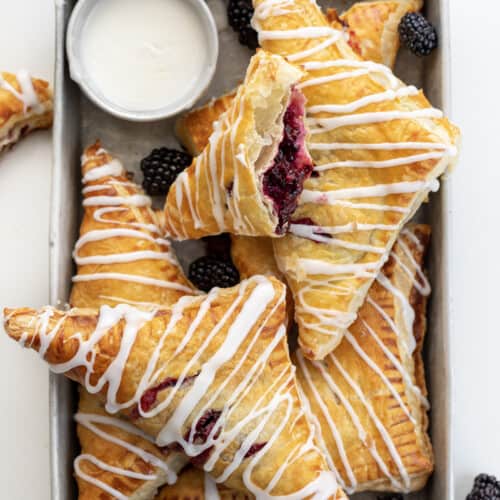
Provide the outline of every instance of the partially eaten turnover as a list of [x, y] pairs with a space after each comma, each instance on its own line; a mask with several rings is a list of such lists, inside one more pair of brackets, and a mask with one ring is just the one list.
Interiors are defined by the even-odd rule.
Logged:
[[307, 132], [304, 124], [305, 98], [296, 86], [302, 75], [300, 71], [280, 57], [260, 50], [252, 59], [244, 82], [240, 87], [229, 109], [214, 123], [213, 132], [205, 149], [177, 179], [168, 193], [165, 208], [165, 229], [168, 234], [177, 239], [196, 239], [204, 236], [228, 232], [251, 236], [267, 236], [276, 237], [285, 233], [289, 225], [291, 214], [295, 211], [305, 181], [311, 174], [313, 165], [305, 144]]

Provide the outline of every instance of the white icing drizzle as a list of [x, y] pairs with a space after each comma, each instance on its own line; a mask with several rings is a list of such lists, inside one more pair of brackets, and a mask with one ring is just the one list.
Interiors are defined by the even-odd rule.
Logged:
[[[368, 89], [349, 102], [316, 99], [306, 110], [311, 134], [308, 145], [310, 151], [326, 152], [329, 156], [318, 156], [315, 171], [320, 175], [329, 173], [335, 169], [392, 169], [429, 161], [444, 162], [457, 154], [456, 148], [444, 134], [437, 130], [432, 120], [442, 118], [442, 112], [434, 108], [416, 109], [408, 104], [408, 98], [419, 95], [419, 90], [412, 86], [405, 86], [386, 65], [349, 58], [348, 52], [339, 44], [340, 59], [316, 60], [325, 56], [325, 49], [342, 39], [342, 32], [326, 25], [308, 26], [285, 30], [285, 17], [276, 21], [277, 30], [268, 30], [262, 23], [272, 17], [305, 14], [294, 1], [270, 0], [258, 3], [252, 23], [259, 34], [260, 41], [298, 40], [299, 53], [283, 54], [291, 61], [298, 62], [308, 74], [298, 86], [307, 94], [332, 98], [335, 94], [322, 87], [348, 80], [354, 80], [368, 76], [379, 87], [370, 94]], [[370, 186], [358, 186], [354, 181], [352, 187], [334, 189], [341, 182], [331, 176], [324, 189], [312, 189], [311, 185], [321, 187], [321, 179], [311, 178], [301, 197], [300, 204], [317, 204], [320, 211], [324, 205], [337, 207], [341, 210], [348, 209], [401, 213], [398, 223], [388, 230], [396, 232], [413, 212], [415, 203], [422, 199], [421, 193], [437, 190], [440, 184], [432, 177], [425, 179], [412, 179], [410, 175], [400, 175], [400, 180], [389, 184], [377, 184]], [[360, 288], [346, 284], [340, 286], [330, 279], [307, 275], [316, 271], [330, 275], [335, 274], [329, 269], [336, 264], [313, 265], [310, 259], [302, 259], [307, 261], [307, 269], [303, 267], [304, 276], [289, 268], [284, 271], [297, 277], [299, 283], [294, 291], [297, 308], [296, 318], [300, 329], [306, 327], [331, 336], [340, 336], [343, 332], [337, 330], [338, 326], [348, 324], [356, 316], [311, 305], [316, 289], [331, 297], [334, 304], [336, 295], [360, 293]], [[343, 127], [363, 127], [395, 120], [417, 120], [434, 136], [428, 140], [436, 142], [412, 141], [369, 143], [341, 143], [328, 140], [328, 134]], [[382, 267], [390, 248], [346, 241], [350, 238], [330, 238], [332, 228], [324, 228], [295, 224], [290, 231], [297, 237], [308, 238], [320, 244], [372, 254]], [[360, 160], [357, 151], [402, 152], [394, 157], [375, 155], [366, 160]], [[394, 194], [412, 194], [411, 198], [402, 206], [392, 205], [386, 198]], [[373, 111], [375, 105], [401, 101], [400, 109]], [[351, 280], [358, 276], [359, 266], [353, 266], [353, 276], [343, 276]], [[375, 273], [366, 273], [364, 277], [371, 279]], [[376, 224], [371, 230], [385, 230]], [[308, 209], [314, 219], [315, 207]], [[378, 198], [366, 202], [363, 198]], [[371, 178], [370, 172], [361, 175]], [[319, 8], [312, 0], [313, 9]], [[326, 249], [320, 255], [328, 254]], [[343, 179], [349, 178], [342, 173]]]
[[[77, 423], [102, 439], [108, 442], [121, 447], [137, 455], [140, 459], [158, 469], [162, 470], [166, 474], [168, 484], [173, 484], [177, 481], [177, 476], [175, 472], [169, 468], [163, 460], [141, 448], [126, 441], [101, 428], [100, 425], [117, 428], [129, 434], [136, 435], [147, 441], [154, 443], [152, 439], [144, 433], [132, 425], [117, 418], [96, 414], [78, 412], [74, 417]], [[102, 470], [110, 472], [121, 476], [128, 477], [145, 481], [155, 480], [159, 476], [156, 474], [144, 474], [135, 472], [131, 470], [113, 466], [106, 463], [94, 456], [89, 454], [82, 454], [77, 457], [74, 462], [74, 467], [76, 475], [99, 488], [119, 498], [127, 499], [129, 498], [100, 480], [83, 472], [80, 465], [82, 461], [89, 461]]]
[[[335, 355], [332, 352], [329, 356], [333, 363], [364, 406], [388, 449], [393, 460], [397, 467], [402, 479], [404, 486], [406, 492], [410, 486], [410, 478], [396, 447], [389, 433], [377, 415], [373, 407], [362, 391], [359, 385], [355, 382], [342, 365]], [[396, 487], [399, 483], [392, 478], [391, 481]]]
[[[111, 218], [112, 214], [118, 214], [130, 210], [134, 207], [148, 207], [152, 204], [150, 198], [142, 194], [136, 194], [135, 184], [127, 181], [120, 181], [115, 178], [126, 175], [121, 161], [113, 159], [107, 163], [89, 170], [85, 174], [83, 178], [83, 184], [98, 182], [84, 187], [83, 192], [86, 197], [83, 203], [85, 207], [99, 206], [93, 213], [93, 220], [99, 223], [109, 225], [110, 227], [90, 231], [82, 235], [75, 245], [73, 257], [77, 266], [94, 265], [107, 265], [152, 260], [161, 260], [178, 267], [177, 260], [171, 252], [169, 242], [165, 239], [158, 237], [159, 231], [155, 224], [147, 224], [136, 222], [125, 222]], [[73, 277], [74, 283], [101, 280], [113, 280], [137, 283], [148, 286], [153, 286], [188, 293], [194, 293], [191, 287], [178, 283], [146, 276], [108, 271], [79, 274]], [[152, 243], [154, 249], [102, 255], [81, 256], [80, 251], [89, 243], [110, 240], [117, 238], [129, 238]], [[96, 159], [107, 153], [102, 148], [90, 157], [85, 153], [82, 157], [84, 164], [91, 160]], [[132, 193], [127, 196], [120, 196], [117, 187], [132, 188]], [[115, 195], [102, 196], [94, 193], [109, 189], [115, 190]]]
[[[233, 225], [238, 231], [246, 234], [252, 231], [253, 227], [247, 217], [242, 214], [239, 207], [240, 199], [240, 182], [236, 162], [245, 167], [250, 168], [247, 162], [247, 154], [242, 144], [236, 144], [236, 134], [243, 118], [245, 102], [238, 95], [235, 97], [233, 106], [220, 116], [218, 120], [213, 124], [213, 132], [209, 140], [208, 149], [202, 154], [195, 158], [192, 167], [194, 171], [194, 196], [192, 195], [188, 173], [185, 171], [179, 176], [175, 186], [175, 202], [178, 213], [182, 213], [185, 200], [190, 214], [189, 220], [193, 222], [194, 228], [199, 229], [204, 226], [203, 218], [197, 209], [200, 205], [200, 183], [205, 182], [207, 187], [211, 214], [220, 232], [227, 230], [224, 210], [228, 211]], [[170, 228], [169, 232], [179, 238], [187, 238], [188, 232], [182, 217], [178, 217], [173, 220], [166, 212], [166, 218]], [[222, 195], [226, 189], [224, 182], [225, 177], [224, 172], [228, 161], [233, 163], [233, 175], [231, 196], [226, 196], [224, 201]], [[237, 151], [236, 157], [226, 158], [226, 150], [227, 146], [232, 151]], [[220, 165], [221, 172], [217, 171]]]
[[[411, 358], [415, 346], [414, 329], [415, 313], [410, 302], [412, 287], [419, 293], [426, 295], [431, 291], [419, 281], [425, 275], [413, 254], [404, 241], [410, 240], [420, 253], [425, 247], [413, 231], [405, 229], [400, 236], [394, 250], [390, 253], [393, 258], [402, 252], [410, 264], [401, 264], [399, 259], [395, 261], [410, 281], [409, 287], [405, 293], [381, 271], [376, 280], [389, 292], [395, 305], [399, 304], [403, 319], [403, 328], [399, 328], [393, 318], [377, 303], [369, 295], [367, 301], [374, 309], [374, 313], [358, 319], [363, 325], [363, 334], [356, 336], [347, 330], [344, 341], [367, 367], [382, 383], [413, 425], [417, 427], [418, 423], [412, 407], [403, 398], [384, 371], [369, 355], [363, 347], [365, 342], [373, 341], [391, 364], [401, 375], [405, 389], [412, 392], [424, 409], [430, 408], [428, 402], [415, 382], [414, 377], [391, 351], [371, 325], [371, 317], [376, 325], [374, 314], [380, 314], [385, 323], [381, 330], [385, 336], [387, 327], [397, 341], [401, 358]], [[346, 475], [343, 479], [351, 485], [344, 487], [349, 494], [355, 492], [357, 484], [354, 473], [345, 452], [343, 440], [328, 409], [328, 401], [332, 398], [315, 381], [311, 373], [312, 368], [319, 375], [344, 408], [357, 432], [360, 440], [368, 450], [384, 476], [388, 478], [394, 488], [400, 491], [408, 491], [410, 484], [409, 474], [389, 432], [384, 426], [361, 387], [349, 374], [343, 363], [343, 358], [332, 353], [327, 358], [347, 384], [361, 403], [372, 421], [398, 470], [398, 476], [391, 474], [389, 464], [384, 462], [372, 436], [368, 435], [357, 412], [350, 402], [351, 397], [340, 389], [338, 376], [334, 376], [325, 362], [305, 360], [300, 349], [296, 354], [299, 368], [304, 380], [303, 395], [310, 398], [309, 404], [314, 403], [321, 413], [324, 425], [321, 431], [323, 435], [328, 431], [334, 439], [339, 462], [343, 465]], [[364, 341], [366, 332], [370, 337]], [[408, 343], [408, 338], [412, 338], [412, 344]]]
[[24, 107], [23, 111], [26, 113], [29, 111], [35, 114], [43, 114], [45, 110], [34, 88], [32, 79], [28, 72], [24, 70], [21, 70], [15, 75], [20, 87], [20, 91], [16, 90], [0, 73], [0, 88], [9, 92], [17, 99], [22, 102]]
[[439, 189], [439, 182], [436, 178], [429, 181], [411, 181], [377, 185], [356, 187], [323, 192], [321, 191], [304, 190], [301, 197], [301, 202], [304, 203], [330, 204], [338, 200], [357, 198], [361, 198], [384, 197], [393, 194], [400, 194], [415, 193], [422, 190], [430, 190], [434, 192]]
[[[176, 397], [176, 406], [155, 441], [160, 447], [177, 441], [189, 456], [195, 456], [212, 448], [210, 459], [205, 463], [205, 471], [211, 472], [216, 461], [233, 439], [253, 422], [253, 427], [216, 482], [222, 481], [239, 467], [252, 446], [257, 443], [268, 422], [279, 412], [281, 420], [266, 437], [262, 447], [247, 460], [243, 479], [246, 488], [259, 499], [278, 499], [289, 500], [310, 497], [327, 500], [337, 492], [337, 486], [334, 474], [326, 471], [319, 474], [316, 479], [299, 491], [285, 496], [276, 496], [271, 493], [289, 464], [317, 449], [312, 428], [310, 437], [301, 447], [291, 451], [266, 487], [259, 487], [252, 478], [252, 471], [280, 435], [286, 424], [291, 425], [304, 414], [291, 392], [295, 374], [293, 366], [287, 365], [261, 397], [249, 408], [245, 407], [246, 413], [232, 428], [224, 429], [224, 424], [260, 379], [259, 375], [268, 365], [271, 354], [286, 337], [286, 329], [283, 324], [272, 338], [262, 336], [262, 332], [268, 325], [278, 307], [283, 307], [286, 295], [284, 288], [277, 293], [268, 278], [257, 276], [242, 283], [236, 296], [216, 325], [206, 333], [201, 346], [192, 356], [165, 399], [146, 411], [139, 405], [137, 409], [143, 418], [151, 418], [168, 408]], [[54, 372], [61, 373], [84, 366], [86, 374], [83, 384], [90, 394], [106, 390], [106, 410], [111, 413], [137, 405], [147, 390], [157, 384], [165, 375], [170, 360], [165, 360], [159, 365], [160, 354], [166, 340], [179, 321], [183, 318], [186, 307], [197, 304], [197, 313], [173, 354], [172, 360], [187, 346], [210, 311], [210, 304], [219, 297], [220, 290], [214, 289], [204, 297], [182, 297], [172, 308], [171, 317], [150, 358], [134, 395], [127, 401], [118, 402], [117, 395], [131, 350], [142, 327], [156, 315], [157, 310], [141, 311], [123, 303], [114, 308], [102, 306], [95, 330], [85, 340], [78, 332], [71, 337], [79, 342], [75, 355], [66, 362], [50, 366]], [[96, 346], [107, 332], [121, 321], [124, 325], [117, 355], [99, 379], [95, 379]], [[213, 409], [225, 387], [232, 383], [236, 386], [222, 408], [220, 415], [203, 445], [195, 441], [194, 426], [208, 409]], [[37, 318], [35, 328], [40, 344], [39, 354], [43, 357], [71, 311], [66, 313], [51, 330], [48, 325], [54, 309], [48, 308]], [[238, 351], [240, 357], [231, 370], [206, 398], [207, 388]], [[255, 348], [267, 338], [250, 368], [240, 380], [242, 363], [255, 356]], [[182, 385], [195, 366], [199, 366], [199, 373], [186, 390], [179, 394]], [[213, 339], [227, 326], [225, 337], [215, 352], [208, 349]], [[192, 421], [191, 432], [185, 435], [185, 424]], [[204, 361], [198, 364], [203, 355]]]
[[216, 483], [209, 474], [205, 472], [204, 475], [204, 496], [205, 500], [220, 500], [220, 497]]
[[108, 163], [90, 170], [83, 176], [82, 182], [85, 184], [89, 182], [95, 181], [109, 176], [113, 176], [115, 177], [124, 175], [125, 171], [121, 162], [117, 159], [113, 159]]

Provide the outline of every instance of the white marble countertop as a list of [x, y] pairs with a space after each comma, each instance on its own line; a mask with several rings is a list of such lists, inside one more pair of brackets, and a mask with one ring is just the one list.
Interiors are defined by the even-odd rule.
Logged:
[[[452, 187], [451, 217], [453, 231], [452, 288], [453, 328], [452, 353], [454, 377], [453, 412], [454, 467], [457, 500], [464, 499], [474, 475], [482, 471], [500, 475], [500, 433], [496, 427], [500, 410], [497, 384], [500, 379], [500, 334], [494, 318], [500, 278], [500, 266], [494, 266], [500, 236], [498, 232], [500, 170], [493, 152], [500, 141], [500, 101], [497, 97], [500, 71], [497, 63], [500, 5], [494, 0], [481, 0], [481, 10], [466, 0], [450, 0], [452, 45], [452, 117], [462, 128], [464, 139], [460, 164], [450, 180]], [[0, 225], [3, 237], [0, 243], [0, 305], [42, 305], [48, 301], [48, 225], [50, 190], [51, 153], [50, 132], [33, 134], [12, 151], [0, 157]], [[48, 377], [46, 368], [35, 357], [27, 355], [12, 343], [0, 338], [1, 389], [0, 410], [2, 425], [0, 429], [0, 481], [3, 498], [44, 500], [50, 498], [49, 480]], [[28, 68], [35, 74], [52, 80], [54, 19], [53, 0], [1, 0], [3, 24], [0, 33], [1, 58], [0, 68], [6, 70]]]

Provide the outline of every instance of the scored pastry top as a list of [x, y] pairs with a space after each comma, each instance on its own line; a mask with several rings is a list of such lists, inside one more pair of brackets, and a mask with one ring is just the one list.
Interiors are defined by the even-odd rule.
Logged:
[[294, 294], [300, 344], [306, 356], [313, 359], [321, 359], [336, 347], [362, 304], [371, 283], [383, 265], [399, 232], [431, 191], [439, 188], [438, 178], [456, 159], [459, 130], [446, 119], [441, 111], [432, 107], [421, 91], [403, 84], [386, 66], [363, 60], [353, 52], [340, 31], [331, 27], [316, 4], [307, 0], [255, 0], [254, 24], [264, 49], [282, 55], [306, 71], [299, 86], [307, 100], [307, 122], [310, 133], [308, 144], [315, 166], [313, 173], [306, 182], [290, 228], [291, 234], [275, 242], [275, 253], [279, 267], [286, 276]]
[[99, 393], [110, 413], [122, 412], [138, 427], [153, 437], [158, 447], [178, 443], [191, 459], [229, 487], [270, 498], [290, 494], [296, 498], [342, 496], [322, 454], [315, 444], [314, 435], [298, 396], [294, 368], [289, 358], [285, 324], [285, 287], [277, 279], [256, 276], [231, 289], [214, 289], [207, 296], [183, 297], [171, 307], [142, 311], [123, 304], [113, 308], [105, 306], [100, 310], [78, 309], [62, 312], [49, 307], [38, 311], [31, 309], [5, 310], [5, 327], [10, 336], [25, 346], [37, 350], [56, 373], [63, 373], [82, 384], [90, 392]]

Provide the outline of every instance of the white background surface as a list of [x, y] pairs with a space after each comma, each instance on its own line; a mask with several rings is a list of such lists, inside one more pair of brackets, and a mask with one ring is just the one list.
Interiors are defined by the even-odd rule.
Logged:
[[[475, 474], [482, 471], [500, 475], [500, 434], [498, 427], [500, 404], [498, 385], [500, 378], [500, 330], [494, 316], [498, 310], [500, 268], [498, 264], [500, 177], [500, 167], [496, 153], [500, 144], [500, 109], [499, 90], [500, 4], [495, 0], [480, 0], [481, 8], [470, 0], [450, 0], [452, 47], [452, 118], [461, 126], [464, 137], [460, 164], [451, 179], [452, 191], [453, 258], [451, 264], [454, 329], [452, 347], [454, 378], [454, 467], [456, 482], [456, 500], [463, 500]], [[51, 157], [50, 133], [34, 134], [0, 159], [0, 305], [41, 305], [46, 303], [48, 294], [48, 227]], [[0, 444], [0, 481], [3, 498], [11, 500], [29, 499], [44, 500], [49, 498], [48, 411], [48, 378], [46, 367], [35, 358], [0, 336]], [[14, 71], [25, 67], [35, 74], [53, 80], [53, 0], [0, 0], [2, 23], [0, 34], [0, 69]]]

